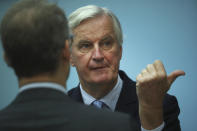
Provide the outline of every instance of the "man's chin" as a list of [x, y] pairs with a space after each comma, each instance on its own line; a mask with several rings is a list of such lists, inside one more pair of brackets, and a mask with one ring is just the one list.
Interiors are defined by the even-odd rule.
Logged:
[[100, 71], [102, 72], [91, 72], [90, 76], [88, 77], [91, 78], [91, 83], [96, 84], [107, 84], [112, 82], [113, 80], [113, 75], [109, 70], [105, 69], [105, 70]]
[[92, 79], [92, 83], [97, 84], [106, 84], [111, 82], [111, 80], [109, 78], [105, 77], [98, 78], [98, 77], [94, 79]]

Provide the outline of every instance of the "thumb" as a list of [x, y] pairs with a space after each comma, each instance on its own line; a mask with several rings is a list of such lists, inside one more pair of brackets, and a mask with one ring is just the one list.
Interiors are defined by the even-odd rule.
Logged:
[[169, 85], [170, 85], [175, 81], [177, 77], [185, 75], [185, 72], [181, 70], [175, 70], [177, 71], [173, 71], [170, 75], [169, 74], [167, 78], [168, 80]]

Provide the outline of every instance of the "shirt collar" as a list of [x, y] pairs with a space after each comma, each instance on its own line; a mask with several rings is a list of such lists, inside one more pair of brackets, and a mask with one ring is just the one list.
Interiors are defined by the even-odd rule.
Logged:
[[33, 89], [43, 88], [52, 89], [58, 90], [66, 94], [67, 94], [65, 89], [64, 86], [61, 85], [56, 83], [48, 82], [37, 82], [33, 83], [27, 84], [19, 88], [19, 93], [20, 93], [26, 90]]
[[[118, 76], [118, 80], [116, 84], [112, 90], [105, 96], [100, 99], [99, 100], [103, 102], [113, 111], [115, 110], [116, 104], [118, 100], [123, 84], [123, 83], [119, 75]], [[80, 85], [80, 89], [82, 96], [82, 97], [84, 104], [89, 105], [94, 101], [96, 100], [93, 96], [89, 95], [85, 90], [83, 90], [81, 83]]]

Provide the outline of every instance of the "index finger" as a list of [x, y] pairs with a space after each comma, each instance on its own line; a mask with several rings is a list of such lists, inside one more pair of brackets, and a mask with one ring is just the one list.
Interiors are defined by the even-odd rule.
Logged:
[[156, 60], [153, 65], [154, 65], [155, 68], [157, 72], [160, 72], [166, 74], [165, 68], [163, 64], [160, 60]]

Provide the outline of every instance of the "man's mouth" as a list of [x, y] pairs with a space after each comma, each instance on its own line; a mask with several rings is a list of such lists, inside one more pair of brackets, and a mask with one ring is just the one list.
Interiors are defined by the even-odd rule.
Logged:
[[98, 70], [106, 68], [106, 66], [100, 66], [98, 67], [92, 67], [89, 69], [94, 70]]

